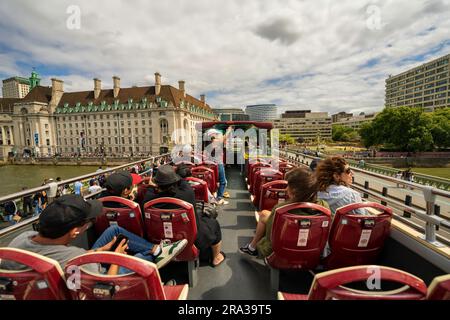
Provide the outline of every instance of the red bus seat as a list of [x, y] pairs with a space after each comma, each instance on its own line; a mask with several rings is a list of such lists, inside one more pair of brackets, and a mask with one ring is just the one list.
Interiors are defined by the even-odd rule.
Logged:
[[[115, 224], [141, 237], [144, 237], [143, 221], [141, 211], [139, 204], [130, 200], [121, 197], [111, 196], [110, 196], [97, 199], [103, 203], [103, 214], [96, 219], [95, 226], [96, 233], [99, 235], [111, 225]], [[106, 207], [106, 202], [118, 204], [113, 207]]]
[[[188, 285], [163, 286], [156, 265], [148, 261], [131, 256], [110, 252], [92, 252], [76, 257], [68, 262], [65, 268], [65, 273], [68, 280], [75, 275], [79, 276], [78, 283], [74, 282], [74, 286], [79, 285], [69, 292], [71, 292], [73, 299], [80, 300], [185, 300], [187, 297], [188, 289]], [[129, 269], [132, 273], [111, 276], [91, 272], [81, 266], [91, 263], [114, 264]]]
[[[421, 300], [425, 299], [427, 290], [426, 284], [420, 279], [409, 273], [396, 269], [382, 266], [370, 265], [358, 266], [342, 268], [316, 274], [312, 284], [308, 295], [292, 294], [278, 292], [278, 299], [281, 300]], [[381, 288], [381, 281], [388, 281], [402, 286], [397, 289], [386, 291], [381, 291], [377, 286], [377, 281]], [[346, 287], [349, 283], [365, 282], [368, 290], [358, 290]]]
[[215, 178], [214, 172], [213, 170], [206, 167], [200, 166], [196, 167], [193, 167], [191, 170], [192, 176], [203, 180], [208, 183], [208, 187], [211, 193], [214, 193], [217, 189], [217, 182]]
[[[175, 261], [188, 261], [188, 266], [189, 280], [190, 286], [194, 286], [196, 281], [196, 267], [199, 254], [199, 249], [194, 245], [197, 235], [197, 229], [195, 213], [193, 206], [189, 203], [179, 199], [167, 197], [162, 197], [150, 201], [144, 204], [144, 213], [145, 217], [144, 222], [146, 228], [146, 232], [148, 240], [153, 243], [158, 243], [162, 240], [166, 239], [174, 242], [185, 238], [188, 242], [185, 248], [175, 259]], [[173, 207], [173, 209], [161, 209], [160, 206], [166, 206]]]
[[254, 160], [256, 159], [246, 160], [246, 166], [245, 171], [246, 169], [246, 174], [247, 184], [249, 185], [251, 181], [251, 177], [250, 176], [252, 171], [254, 167], [262, 165], [260, 164], [262, 163], [267, 164], [266, 162], [259, 160], [261, 159]]
[[259, 210], [267, 210], [271, 211], [275, 205], [276, 205], [281, 201], [287, 201], [288, 197], [286, 190], [288, 184], [286, 180], [277, 180], [264, 183], [261, 188], [261, 193], [259, 205]]
[[279, 164], [279, 168], [278, 170], [283, 173], [283, 180], [284, 178], [286, 173], [296, 167], [294, 165], [287, 162], [282, 162]]
[[216, 183], [217, 182], [219, 182], [219, 177], [218, 166], [219, 165], [212, 161], [205, 161], [203, 162], [199, 165], [210, 169], [213, 170]]
[[58, 262], [49, 258], [29, 251], [12, 248], [0, 248], [0, 260], [13, 261], [29, 267], [25, 270], [8, 270], [0, 269], [0, 300], [63, 300], [70, 299], [70, 294], [67, 288], [62, 269]]
[[[331, 218], [331, 214], [330, 210], [322, 206], [311, 203], [291, 203], [276, 209], [271, 234], [272, 247], [273, 251], [271, 255], [266, 258], [267, 263], [271, 269], [271, 286], [273, 290], [278, 290], [279, 269], [302, 269], [306, 270], [316, 268], [320, 262], [320, 258], [326, 244], [329, 232]], [[317, 213], [309, 215], [300, 213], [306, 209]], [[301, 211], [296, 214], [295, 211]]]
[[269, 168], [271, 167], [270, 164], [264, 163], [265, 162], [260, 162], [251, 167], [251, 169], [249, 177], [249, 183], [248, 181], [249, 187], [249, 192], [252, 194], [254, 194], [254, 187], [256, 175], [256, 173], [262, 169], [263, 168]]
[[427, 300], [450, 300], [450, 274], [446, 274], [448, 275], [439, 276], [433, 279], [433, 280], [428, 289]]
[[256, 172], [255, 174], [254, 181], [253, 194], [254, 196], [252, 200], [254, 205], [259, 209], [259, 204], [261, 197], [262, 187], [265, 183], [282, 179], [283, 175], [281, 172], [275, 169], [269, 168], [262, 168], [262, 169]]
[[[377, 203], [371, 202], [364, 202], [347, 205], [337, 210], [330, 230], [329, 243], [331, 253], [324, 261], [326, 266], [331, 269], [349, 266], [374, 263], [382, 249], [385, 241], [389, 235], [392, 216], [392, 209]], [[373, 208], [382, 213], [378, 214], [362, 215], [360, 214], [353, 214], [351, 211], [360, 208]]]
[[184, 180], [187, 181], [194, 191], [196, 201], [202, 201], [207, 203], [209, 202], [208, 193], [208, 186], [206, 182], [204, 180], [193, 177], [188, 177]]

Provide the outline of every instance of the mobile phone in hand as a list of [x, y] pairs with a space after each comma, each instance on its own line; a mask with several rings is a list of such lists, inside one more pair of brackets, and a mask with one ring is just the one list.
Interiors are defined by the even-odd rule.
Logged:
[[121, 234], [119, 234], [116, 239], [116, 240], [112, 246], [110, 250], [110, 251], [114, 252], [118, 246], [122, 241], [123, 239], [127, 239], [125, 240], [128, 241], [128, 239], [125, 235]]

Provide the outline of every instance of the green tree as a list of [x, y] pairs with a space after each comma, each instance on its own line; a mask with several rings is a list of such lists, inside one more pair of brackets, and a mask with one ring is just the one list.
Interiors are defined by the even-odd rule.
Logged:
[[351, 128], [342, 125], [336, 124], [332, 126], [332, 137], [333, 141], [343, 141], [347, 142], [352, 141], [358, 141], [359, 137], [358, 132]]
[[386, 108], [369, 124], [365, 125], [361, 128], [360, 133], [363, 143], [367, 147], [378, 145], [392, 146], [396, 149], [406, 151], [428, 151], [433, 149], [434, 145], [434, 141], [431, 128], [433, 116], [425, 113], [419, 108], [400, 107], [396, 108]]
[[450, 107], [443, 109], [437, 111], [432, 114], [431, 126], [430, 130], [436, 147], [441, 148], [450, 148]]
[[363, 123], [360, 128], [359, 133], [361, 137], [362, 144], [367, 148], [377, 145], [378, 138], [377, 140], [376, 135], [376, 134], [374, 129], [372, 123]]
[[289, 144], [287, 145], [293, 144], [295, 143], [295, 139], [293, 137], [288, 134], [280, 134], [279, 137], [279, 141], [280, 143], [284, 143]]

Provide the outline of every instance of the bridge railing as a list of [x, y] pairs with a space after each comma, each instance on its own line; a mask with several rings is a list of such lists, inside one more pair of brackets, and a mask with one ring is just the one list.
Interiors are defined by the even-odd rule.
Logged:
[[[54, 182], [38, 187], [18, 192], [0, 197], [0, 205], [10, 201], [22, 200], [25, 196], [32, 196], [40, 192], [45, 191], [48, 196], [48, 203], [52, 202], [56, 195], [56, 190], [61, 186], [70, 185], [78, 181], [86, 183], [89, 179], [98, 177], [102, 175], [108, 175], [118, 170], [130, 168], [138, 164], [147, 163], [153, 164], [156, 161], [160, 161], [162, 160], [167, 161], [169, 154], [164, 154], [162, 155], [156, 156], [143, 159], [123, 165], [120, 165], [112, 168], [83, 175], [72, 178], [59, 182]], [[38, 216], [34, 216], [2, 229], [0, 229], [0, 239], [13, 233], [15, 233], [29, 227], [38, 220]], [[99, 190], [101, 191], [86, 195], [85, 198], [90, 198], [96, 196], [104, 190]], [[139, 174], [143, 175], [150, 171], [148, 170]]]
[[[442, 246], [441, 242], [450, 245], [450, 238], [435, 234], [440, 226], [446, 229], [450, 229], [450, 220], [438, 215], [439, 208], [436, 204], [436, 196], [443, 197], [450, 201], [450, 192], [430, 186], [425, 186], [420, 184], [399, 179], [394, 177], [363, 169], [358, 167], [356, 161], [352, 166], [352, 170], [362, 173], [371, 177], [382, 179], [385, 181], [403, 185], [407, 188], [419, 190], [422, 192], [426, 204], [425, 208], [418, 208], [387, 195], [386, 193], [371, 189], [367, 187], [354, 184], [352, 188], [362, 193], [372, 197], [380, 201], [384, 204], [397, 208], [399, 211], [408, 213], [413, 215], [418, 219], [425, 223], [425, 227], [418, 225], [407, 218], [405, 218], [398, 214], [395, 214], [395, 218], [423, 233], [423, 236], [426, 241], [435, 246]], [[297, 165], [301, 165], [308, 166], [315, 157], [288, 150], [283, 153], [283, 157], [288, 160]]]

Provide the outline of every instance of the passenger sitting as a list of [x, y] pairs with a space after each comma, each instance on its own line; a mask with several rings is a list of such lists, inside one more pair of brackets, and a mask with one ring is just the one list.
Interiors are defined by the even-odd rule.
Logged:
[[[288, 181], [288, 186], [286, 190], [289, 197], [289, 200], [283, 203], [280, 203], [273, 208], [271, 212], [267, 210], [259, 211], [259, 220], [256, 228], [256, 232], [251, 242], [240, 248], [240, 252], [255, 256], [267, 257], [272, 253], [271, 232], [276, 209], [290, 203], [305, 202], [316, 203], [327, 208], [328, 208], [328, 204], [322, 200], [317, 200], [317, 185], [314, 175], [309, 169], [303, 168], [294, 168], [286, 173], [285, 179]], [[315, 214], [307, 209], [302, 209], [295, 213], [304, 215]]]
[[[189, 166], [184, 164], [181, 164], [177, 166], [176, 172], [181, 178], [185, 180], [185, 178], [192, 177], [192, 173], [190, 168]], [[217, 203], [217, 201], [216, 199], [210, 191], [208, 187], [207, 189], [208, 195], [208, 203]]]
[[[333, 216], [338, 208], [349, 204], [362, 202], [360, 194], [356, 191], [350, 188], [352, 182], [353, 172], [346, 161], [346, 160], [341, 157], [336, 156], [327, 158], [319, 163], [316, 170], [316, 177], [318, 185], [318, 198], [326, 201], [329, 205]], [[365, 214], [367, 213], [365, 209], [357, 209], [353, 211], [357, 214]]]
[[[187, 240], [181, 240], [169, 246], [162, 247], [151, 243], [117, 226], [111, 226], [102, 233], [89, 251], [78, 247], [69, 245], [72, 241], [85, 232], [93, 221], [102, 213], [102, 203], [97, 200], [86, 200], [80, 195], [63, 195], [52, 202], [39, 216], [39, 232], [33, 231], [24, 232], [11, 241], [9, 247], [17, 248], [34, 252], [56, 260], [64, 268], [67, 262], [77, 256], [90, 252], [109, 251], [115, 242], [118, 235], [122, 234], [128, 238], [121, 241], [114, 252], [124, 254], [128, 248], [139, 258], [154, 262], [161, 267], [177, 255], [187, 244]], [[10, 261], [2, 261], [0, 268], [10, 270], [24, 270], [26, 266]], [[112, 264], [106, 274], [110, 275], [130, 273], [127, 269], [113, 265]], [[100, 264], [89, 264], [85, 266], [90, 272], [105, 273]]]
[[[192, 204], [196, 213], [197, 237], [195, 244], [201, 252], [201, 256], [210, 254], [211, 262], [211, 266], [215, 267], [222, 263], [225, 259], [225, 255], [221, 250], [221, 229], [217, 220], [202, 215], [195, 210], [195, 193], [189, 184], [176, 174], [174, 168], [169, 165], [163, 165], [159, 167], [157, 172], [153, 179], [156, 189], [154, 190], [148, 190], [141, 205], [142, 208], [145, 203], [154, 199], [165, 197], [170, 197], [180, 199]], [[163, 205], [159, 208], [166, 209], [170, 209], [175, 208], [169, 204]]]
[[[100, 194], [99, 198], [110, 196], [115, 196], [124, 198], [130, 200], [134, 201], [137, 195], [137, 190], [133, 184], [133, 178], [132, 174], [127, 171], [120, 171], [112, 174], [107, 177], [105, 183], [105, 188], [107, 189]], [[113, 202], [107, 202], [106, 205], [108, 207], [116, 207], [121, 204]]]

